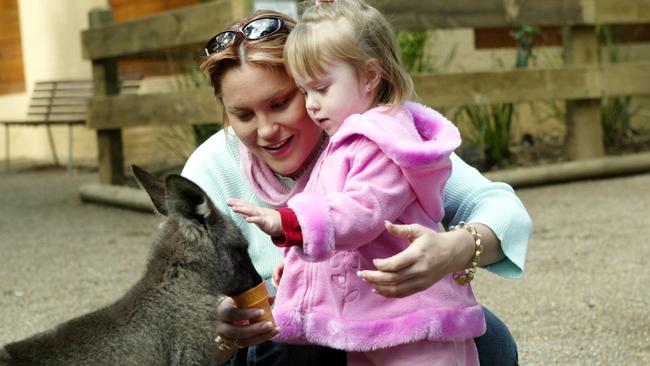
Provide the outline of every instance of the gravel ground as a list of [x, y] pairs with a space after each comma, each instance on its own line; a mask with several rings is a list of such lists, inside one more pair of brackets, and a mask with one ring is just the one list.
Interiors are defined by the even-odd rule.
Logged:
[[[648, 266], [650, 229], [650, 174], [622, 178], [572, 183], [517, 190], [535, 221], [536, 232], [530, 244], [526, 276], [520, 280], [503, 279], [484, 271], [479, 272], [474, 288], [479, 299], [508, 324], [518, 343], [521, 365], [650, 365], [650, 270]], [[159, 219], [152, 215], [121, 209], [81, 203], [78, 197], [78, 186], [83, 183], [98, 181], [95, 173], [82, 172], [68, 178], [62, 170], [40, 170], [0, 175], [0, 345], [19, 339], [110, 302], [120, 296], [141, 275]]]

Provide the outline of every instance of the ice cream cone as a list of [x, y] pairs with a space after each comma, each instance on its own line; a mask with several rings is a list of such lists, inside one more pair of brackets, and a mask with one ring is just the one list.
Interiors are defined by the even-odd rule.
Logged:
[[264, 310], [264, 314], [261, 316], [252, 320], [251, 323], [255, 323], [265, 321], [271, 321], [275, 325], [269, 301], [269, 295], [264, 281], [258, 285], [238, 295], [232, 297], [239, 308], [258, 308]]

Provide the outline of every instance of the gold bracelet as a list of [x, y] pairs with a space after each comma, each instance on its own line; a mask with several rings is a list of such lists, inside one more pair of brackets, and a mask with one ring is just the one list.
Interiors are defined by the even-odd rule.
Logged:
[[483, 247], [481, 243], [481, 236], [473, 225], [469, 225], [461, 221], [458, 225], [450, 227], [450, 231], [462, 230], [463, 229], [468, 231], [472, 236], [474, 240], [475, 248], [474, 254], [470, 262], [468, 267], [461, 272], [454, 272], [453, 278], [458, 284], [462, 285], [466, 285], [470, 283], [473, 279], [478, 265], [480, 256], [483, 250]]

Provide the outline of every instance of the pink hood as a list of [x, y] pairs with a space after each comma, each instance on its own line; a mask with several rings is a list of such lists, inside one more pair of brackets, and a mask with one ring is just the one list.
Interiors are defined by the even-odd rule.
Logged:
[[[403, 107], [391, 114], [391, 118], [385, 118], [386, 107], [380, 107], [372, 109], [365, 113], [350, 116], [330, 140], [331, 149], [335, 149], [348, 138], [357, 135], [361, 135], [367, 138], [377, 145], [386, 155], [402, 168], [402, 172], [415, 192], [416, 196], [429, 216], [436, 221], [440, 221], [444, 215], [443, 208], [436, 199], [431, 198], [431, 194], [442, 195], [444, 191], [436, 192], [431, 192], [431, 185], [427, 183], [431, 176], [431, 172], [440, 169], [442, 164], [451, 166], [448, 157], [462, 143], [459, 131], [448, 119], [438, 112], [421, 104], [412, 102], [406, 102]], [[423, 143], [413, 143], [414, 139], [421, 139]]]

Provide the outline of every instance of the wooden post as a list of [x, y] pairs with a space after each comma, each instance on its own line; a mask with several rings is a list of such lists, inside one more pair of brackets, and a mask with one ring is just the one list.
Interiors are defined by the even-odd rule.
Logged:
[[[52, 132], [50, 125], [46, 124], [46, 131], [48, 138], [49, 143], [53, 158], [54, 164], [57, 168], [60, 164]], [[54, 104], [52, 100], [54, 98], [54, 94], [56, 89], [56, 82], [53, 88], [48, 94], [49, 97], [46, 118], [46, 120], [50, 120], [51, 112], [52, 107]]]
[[[601, 120], [601, 99], [580, 99], [567, 102], [567, 139], [569, 158], [573, 160], [592, 158], [604, 156], [603, 131]], [[566, 64], [571, 65], [596, 65], [599, 61], [599, 46], [595, 26], [573, 26], [565, 30], [564, 41]]]
[[[98, 166], [100, 183], [107, 184], [124, 184], [124, 165], [122, 135], [121, 129], [117, 128], [115, 129], [103, 129], [97, 130], [98, 155]], [[119, 87], [117, 68], [117, 64], [115, 59], [92, 60], [92, 67], [94, 90], [94, 95], [98, 96], [113, 95], [118, 93]], [[90, 11], [88, 15], [89, 24], [90, 28], [98, 28], [112, 23], [112, 13], [110, 9], [95, 8]]]
[[10, 131], [9, 124], [5, 124], [5, 160], [5, 172], [8, 173], [11, 171], [10, 154]]
[[73, 126], [72, 124], [68, 124], [68, 149], [67, 170], [67, 174], [68, 176], [72, 176], [73, 154]]

